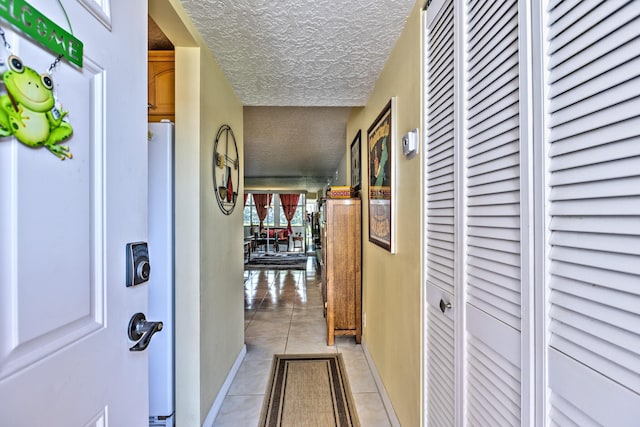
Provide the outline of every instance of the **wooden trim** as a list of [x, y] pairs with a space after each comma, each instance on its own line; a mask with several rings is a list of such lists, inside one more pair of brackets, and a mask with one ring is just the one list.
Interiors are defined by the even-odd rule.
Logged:
[[175, 61], [175, 51], [171, 50], [172, 51], [162, 50], [149, 50], [148, 53], [148, 61]]

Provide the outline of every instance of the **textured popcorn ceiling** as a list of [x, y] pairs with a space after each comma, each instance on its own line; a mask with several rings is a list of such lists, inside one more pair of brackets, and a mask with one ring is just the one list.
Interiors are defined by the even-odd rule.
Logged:
[[244, 107], [245, 178], [266, 177], [324, 177], [322, 184], [326, 184], [326, 177], [334, 172], [344, 154], [346, 137], [345, 132], [347, 119], [351, 109], [344, 107]]
[[148, 16], [148, 50], [172, 50], [175, 48], [171, 42], [158, 26], [152, 18]]
[[182, 0], [183, 5], [218, 61], [244, 105], [255, 106], [360, 106], [365, 104], [416, 0]]
[[345, 154], [346, 142], [352, 140], [356, 135], [346, 135], [346, 123], [351, 107], [365, 105], [416, 0], [180, 0], [220, 65], [244, 106], [244, 148], [245, 182], [248, 188], [279, 189], [287, 187], [315, 192], [333, 178]]

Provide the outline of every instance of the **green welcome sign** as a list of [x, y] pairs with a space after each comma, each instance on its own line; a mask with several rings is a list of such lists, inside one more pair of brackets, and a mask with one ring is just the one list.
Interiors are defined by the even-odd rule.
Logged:
[[34, 39], [34, 40], [57, 54], [62, 55], [72, 63], [82, 67], [83, 53], [83, 43], [79, 40], [52, 21], [24, 0], [0, 0], [0, 16], [13, 25]]

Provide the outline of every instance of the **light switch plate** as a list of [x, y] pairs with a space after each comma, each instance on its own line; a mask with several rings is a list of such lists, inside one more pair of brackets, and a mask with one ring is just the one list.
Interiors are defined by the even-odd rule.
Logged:
[[402, 141], [402, 146], [403, 154], [409, 159], [413, 158], [418, 152], [418, 129], [416, 128], [403, 136]]

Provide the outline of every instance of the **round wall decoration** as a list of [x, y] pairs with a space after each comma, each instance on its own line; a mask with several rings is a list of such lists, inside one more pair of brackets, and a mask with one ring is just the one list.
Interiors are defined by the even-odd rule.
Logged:
[[214, 190], [218, 204], [223, 213], [227, 215], [231, 214], [236, 204], [238, 194], [239, 178], [239, 159], [237, 146], [234, 134], [230, 126], [225, 124], [220, 127], [217, 133], [214, 144], [212, 169]]

